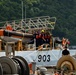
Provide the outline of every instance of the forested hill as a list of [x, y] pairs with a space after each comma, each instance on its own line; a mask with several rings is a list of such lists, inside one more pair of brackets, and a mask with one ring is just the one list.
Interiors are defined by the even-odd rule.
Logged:
[[[75, 28], [76, 24], [76, 0], [23, 0], [24, 10], [24, 12], [26, 8], [26, 16], [27, 18], [31, 17], [46, 16], [51, 16], [49, 17], [54, 16], [57, 18], [56, 26], [53, 32], [53, 36], [58, 36], [62, 38], [63, 37], [69, 38], [69, 39], [71, 43], [71, 45], [76, 45], [76, 26]], [[13, 20], [17, 20], [22, 18], [22, 3], [21, 5], [22, 0], [0, 0], [0, 22], [2, 21]], [[25, 15], [25, 12], [24, 13]]]

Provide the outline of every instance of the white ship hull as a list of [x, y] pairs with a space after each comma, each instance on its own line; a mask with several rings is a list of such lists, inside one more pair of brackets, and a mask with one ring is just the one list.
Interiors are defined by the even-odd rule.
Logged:
[[[57, 62], [62, 55], [62, 50], [54, 50], [40, 51], [37, 50], [33, 51], [15, 51], [15, 56], [21, 56], [27, 60], [25, 61], [29, 62], [27, 63], [36, 62], [36, 65], [39, 66], [44, 66], [48, 67], [52, 66], [56, 66]], [[70, 53], [71, 56], [76, 54], [76, 50], [70, 50], [69, 49]], [[5, 52], [0, 52], [0, 57], [3, 56], [5, 56]]]

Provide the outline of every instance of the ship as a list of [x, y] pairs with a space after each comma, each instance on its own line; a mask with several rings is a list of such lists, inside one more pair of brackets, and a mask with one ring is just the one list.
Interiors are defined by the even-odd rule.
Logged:
[[[62, 40], [65, 38], [61, 39], [58, 37], [54, 37], [52, 34], [52, 30], [54, 30], [56, 22], [56, 17], [42, 16], [40, 17], [30, 18], [19, 20], [9, 21], [1, 22], [2, 27], [0, 27], [0, 62], [2, 61], [7, 63], [8, 60], [11, 63], [9, 63], [12, 68], [11, 64], [14, 64], [11, 61], [13, 60], [9, 59], [12, 58], [15, 62], [16, 60], [19, 64], [21, 63], [17, 61], [24, 61], [25, 65], [23, 63], [22, 68], [25, 69], [23, 66], [27, 66], [27, 64], [33, 63], [38, 67], [44, 66], [47, 67], [52, 67], [56, 66], [57, 62], [62, 55], [62, 51], [63, 51], [65, 44], [64, 46]], [[44, 33], [49, 35], [47, 36], [51, 38], [42, 39], [44, 42], [41, 43], [41, 40], [39, 39], [37, 41], [38, 36], [36, 35], [39, 35], [39, 38], [40, 38], [40, 35], [38, 34], [42, 34], [40, 33]], [[28, 69], [27, 67], [27, 70], [28, 71], [20, 71], [24, 73], [19, 73], [19, 75], [24, 74], [29, 75]], [[75, 50], [69, 50], [71, 54], [71, 55], [75, 55]], [[13, 74], [17, 73], [16, 66], [14, 65], [13, 69], [15, 66], [16, 68], [13, 70]], [[46, 43], [46, 39], [50, 41], [47, 41], [47, 43]], [[7, 66], [6, 63], [5, 66]], [[8, 67], [7, 67], [8, 69], [10, 68]], [[11, 57], [9, 58], [7, 57]], [[4, 61], [5, 59], [6, 61]], [[10, 74], [9, 72], [8, 74]]]

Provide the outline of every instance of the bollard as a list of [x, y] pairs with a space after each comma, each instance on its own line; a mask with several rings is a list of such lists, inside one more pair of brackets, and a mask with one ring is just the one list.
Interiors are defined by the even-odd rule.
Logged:
[[13, 56], [15, 55], [15, 42], [6, 42], [5, 50], [6, 52], [6, 56], [11, 56], [11, 53], [13, 53], [12, 57]]
[[33, 74], [35, 74], [36, 66], [36, 62], [34, 62], [36, 61], [32, 62], [32, 68]]

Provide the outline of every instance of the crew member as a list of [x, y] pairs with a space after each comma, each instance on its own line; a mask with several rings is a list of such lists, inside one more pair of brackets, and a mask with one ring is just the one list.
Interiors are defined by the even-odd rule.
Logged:
[[65, 48], [66, 44], [66, 38], [63, 37], [62, 41], [62, 45], [63, 49]]
[[42, 41], [41, 39], [42, 43], [43, 44], [46, 42], [45, 37], [45, 31], [43, 30], [41, 30], [41, 37]]
[[66, 43], [67, 48], [68, 47], [70, 43], [70, 42], [67, 38]]
[[41, 30], [41, 32], [36, 32], [35, 36], [36, 34], [36, 49], [38, 50], [42, 50], [44, 42], [46, 41], [44, 37], [45, 36], [44, 31], [45, 30]]
[[36, 51], [38, 49], [39, 43], [39, 33], [37, 32], [33, 35], [35, 35], [36, 41]]
[[13, 29], [11, 25], [7, 25], [6, 28], [6, 30], [11, 30], [12, 32]]

